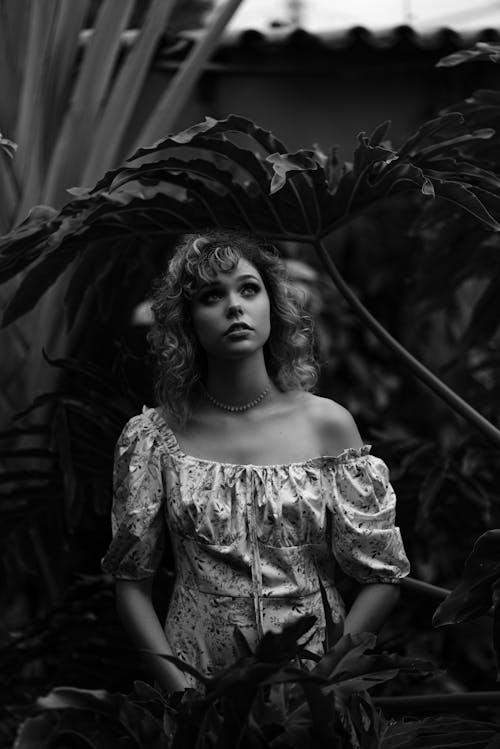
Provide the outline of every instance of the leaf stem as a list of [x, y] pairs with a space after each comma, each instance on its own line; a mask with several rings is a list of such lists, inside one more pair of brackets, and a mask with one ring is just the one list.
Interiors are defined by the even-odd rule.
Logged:
[[440, 601], [444, 599], [451, 591], [448, 589], [438, 586], [410, 577], [405, 577], [400, 580], [401, 588], [411, 593], [416, 593], [427, 597], [436, 599]]
[[461, 692], [446, 694], [431, 694], [407, 696], [387, 697], [374, 697], [373, 701], [376, 706], [382, 709], [394, 709], [408, 711], [419, 710], [435, 712], [443, 708], [470, 707], [490, 705], [500, 705], [500, 691], [482, 691], [480, 692]]
[[416, 377], [431, 389], [433, 393], [439, 397], [458, 414], [496, 445], [500, 446], [500, 432], [497, 428], [443, 382], [417, 359], [412, 355], [373, 317], [344, 280], [321, 240], [315, 240], [313, 244], [327, 272], [337, 289], [366, 325], [379, 340], [390, 349], [397, 359], [408, 367]]

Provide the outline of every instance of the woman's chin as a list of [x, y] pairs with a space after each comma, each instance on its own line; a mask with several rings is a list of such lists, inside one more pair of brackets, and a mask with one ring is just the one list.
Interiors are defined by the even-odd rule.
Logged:
[[252, 355], [259, 351], [262, 347], [255, 344], [255, 341], [241, 339], [227, 342], [223, 349], [218, 351], [218, 357], [232, 359]]

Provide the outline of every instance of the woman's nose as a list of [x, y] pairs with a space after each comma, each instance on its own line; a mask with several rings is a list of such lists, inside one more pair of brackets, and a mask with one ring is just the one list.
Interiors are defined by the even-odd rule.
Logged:
[[238, 298], [234, 297], [231, 294], [228, 299], [227, 312], [227, 317], [235, 317], [240, 316], [243, 312], [241, 304]]

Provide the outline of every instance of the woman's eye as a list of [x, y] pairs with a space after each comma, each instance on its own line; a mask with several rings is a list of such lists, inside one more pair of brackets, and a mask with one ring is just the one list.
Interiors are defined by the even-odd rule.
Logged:
[[260, 287], [256, 284], [250, 283], [252, 284], [247, 284], [242, 288], [241, 292], [243, 296], [252, 296], [258, 293], [260, 289]]
[[202, 303], [210, 304], [218, 301], [221, 297], [221, 292], [217, 290], [212, 290], [204, 293], [201, 297]]

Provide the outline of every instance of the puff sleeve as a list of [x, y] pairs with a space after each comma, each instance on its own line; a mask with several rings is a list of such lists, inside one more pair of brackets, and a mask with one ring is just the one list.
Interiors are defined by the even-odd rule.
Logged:
[[113, 475], [112, 540], [107, 552], [101, 562], [102, 569], [120, 579], [137, 580], [153, 576], [161, 561], [165, 534], [163, 505], [164, 493], [161, 463], [161, 445], [153, 425], [141, 414], [131, 419], [124, 428], [116, 444]]
[[394, 583], [409, 573], [410, 567], [404, 548], [399, 528], [395, 526], [396, 497], [389, 480], [388, 468], [382, 460], [369, 454], [371, 447], [366, 445], [361, 448], [348, 450], [330, 472], [328, 504], [333, 516], [332, 529], [333, 552], [342, 569], [361, 583]]

